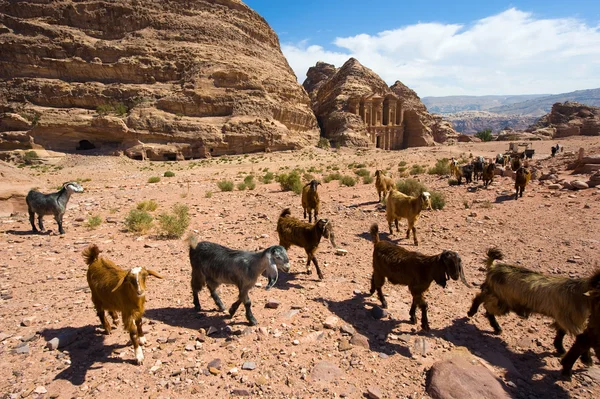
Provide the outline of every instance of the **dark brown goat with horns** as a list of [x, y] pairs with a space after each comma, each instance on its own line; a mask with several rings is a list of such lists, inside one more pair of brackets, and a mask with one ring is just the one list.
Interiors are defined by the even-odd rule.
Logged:
[[[586, 321], [590, 314], [591, 302], [589, 296], [584, 295], [590, 288], [590, 278], [572, 278], [556, 276], [549, 276], [518, 266], [502, 263], [493, 263], [504, 258], [502, 252], [496, 248], [490, 248], [487, 252], [487, 274], [480, 293], [476, 295], [468, 314], [469, 318], [475, 315], [480, 305], [483, 304], [486, 310], [486, 315], [495, 334], [500, 334], [502, 330], [495, 317], [504, 315], [512, 311], [518, 315], [525, 318], [534, 313], [544, 315], [554, 319], [554, 327], [558, 330], [553, 343], [559, 355], [565, 354], [563, 339], [567, 332], [574, 335], [581, 334], [584, 330]], [[581, 357], [582, 361], [589, 366], [592, 362], [591, 357], [588, 349]]]
[[372, 224], [370, 231], [374, 245], [373, 256], [373, 272], [371, 282], [370, 296], [376, 291], [384, 309], [388, 307], [382, 291], [386, 278], [393, 284], [407, 285], [413, 298], [409, 314], [411, 323], [416, 323], [416, 310], [417, 306], [421, 309], [422, 315], [421, 323], [423, 330], [429, 330], [427, 311], [428, 304], [423, 297], [433, 281], [445, 289], [447, 279], [460, 280], [468, 287], [470, 287], [465, 277], [460, 256], [456, 252], [444, 250], [441, 254], [429, 256], [420, 253], [407, 250], [388, 241], [380, 241], [378, 225]]

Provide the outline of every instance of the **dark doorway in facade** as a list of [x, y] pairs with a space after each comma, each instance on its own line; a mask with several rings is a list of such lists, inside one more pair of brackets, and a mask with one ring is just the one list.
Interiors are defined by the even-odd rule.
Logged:
[[76, 150], [83, 151], [95, 149], [96, 147], [93, 143], [87, 140], [81, 140], [76, 148]]

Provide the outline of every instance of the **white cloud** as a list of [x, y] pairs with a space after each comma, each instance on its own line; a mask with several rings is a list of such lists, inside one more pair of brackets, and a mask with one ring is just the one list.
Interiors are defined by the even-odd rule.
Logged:
[[310, 45], [308, 40], [299, 43], [282, 45], [282, 50], [301, 83], [305, 79], [306, 71], [318, 61], [327, 62], [339, 67], [351, 56], [377, 73], [389, 84], [399, 79], [422, 96], [549, 93], [569, 92], [574, 90], [600, 87], [600, 26], [592, 27], [575, 18], [538, 19], [532, 14], [512, 8], [499, 14], [478, 20], [467, 26], [454, 24], [420, 23], [382, 32], [376, 35], [360, 34], [350, 37], [337, 37], [333, 44], [338, 47], [339, 51], [330, 51], [318, 45]]

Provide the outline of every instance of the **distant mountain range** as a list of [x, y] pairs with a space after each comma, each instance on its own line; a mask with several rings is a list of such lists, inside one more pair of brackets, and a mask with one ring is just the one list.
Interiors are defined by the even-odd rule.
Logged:
[[504, 128], [510, 128], [516, 130], [523, 130], [529, 124], [534, 122], [538, 118], [550, 112], [553, 104], [558, 102], [573, 101], [592, 106], [600, 106], [600, 88], [596, 88], [552, 95], [547, 94], [491, 96], [461, 96], [427, 97], [422, 98], [422, 102], [426, 105], [429, 112], [442, 114], [446, 120], [451, 121], [458, 132], [470, 134], [489, 128], [496, 132]]

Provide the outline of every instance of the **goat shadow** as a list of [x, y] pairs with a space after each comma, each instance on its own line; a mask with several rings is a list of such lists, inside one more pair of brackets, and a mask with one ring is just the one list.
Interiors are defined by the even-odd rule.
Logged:
[[227, 311], [222, 312], [218, 310], [210, 298], [201, 303], [204, 306], [200, 312], [195, 312], [190, 296], [190, 306], [184, 308], [166, 307], [162, 308], [146, 309], [144, 316], [145, 318], [159, 321], [170, 326], [196, 330], [203, 328], [207, 330], [211, 327], [217, 328], [217, 332], [210, 337], [219, 338], [225, 338], [230, 335], [224, 329], [228, 326], [236, 325], [249, 326], [245, 316], [243, 305], [238, 310], [232, 320]]
[[500, 195], [496, 197], [495, 202], [496, 203], [501, 203], [506, 201], [513, 200], [515, 199], [514, 194], [510, 194], [512, 195]]
[[[372, 201], [366, 201], [361, 203], [349, 205], [348, 207], [351, 208], [355, 208], [372, 205], [376, 205], [380, 203], [380, 201], [376, 200]], [[384, 208], [385, 208], [385, 204], [382, 204]]]
[[407, 322], [406, 321], [391, 319], [383, 320], [375, 320], [371, 315], [371, 310], [366, 308], [368, 306], [372, 308], [378, 305], [376, 305], [365, 302], [366, 294], [358, 294], [351, 298], [339, 301], [334, 301], [321, 298], [314, 298], [313, 301], [326, 304], [329, 310], [346, 323], [350, 325], [355, 329], [357, 333], [366, 337], [368, 341], [370, 350], [388, 355], [392, 355], [397, 353], [405, 357], [411, 356], [408, 346], [402, 345], [400, 340], [398, 343], [392, 343], [379, 340], [378, 336], [386, 336], [396, 328], [400, 324]]
[[529, 350], [522, 353], [515, 353], [508, 349], [506, 344], [501, 337], [480, 330], [473, 324], [469, 323], [467, 317], [453, 319], [451, 325], [438, 329], [433, 328], [430, 334], [450, 342], [457, 346], [466, 347], [470, 352], [483, 359], [492, 365], [506, 370], [505, 376], [507, 381], [511, 381], [517, 385], [519, 392], [503, 383], [504, 389], [513, 397], [521, 397], [520, 393], [524, 392], [539, 397], [565, 399], [570, 397], [569, 393], [555, 382], [560, 378], [560, 371], [549, 371], [542, 368], [545, 364], [543, 358], [555, 355], [547, 351], [539, 354]]
[[[400, 233], [395, 233], [397, 238], [394, 239], [390, 233], [379, 230], [379, 234], [380, 240], [385, 240], [394, 243], [399, 244], [403, 240], [407, 240], [406, 245], [412, 245], [413, 243], [412, 238], [406, 239], [405, 236], [405, 231]], [[364, 239], [368, 241], [372, 242], [372, 238], [370, 232], [357, 233], [356, 236]]]
[[39, 235], [50, 235], [52, 234], [52, 230], [46, 230], [42, 232], [30, 230], [24, 230], [26, 231], [20, 230], [6, 230], [5, 233], [8, 234], [20, 236]]
[[60, 348], [58, 352], [64, 349], [68, 349], [70, 362], [69, 366], [58, 373], [53, 380], [66, 380], [77, 386], [82, 385], [86, 380], [86, 375], [89, 370], [102, 368], [101, 364], [94, 366], [97, 363], [130, 363], [135, 365], [135, 360], [132, 353], [130, 360], [112, 356], [113, 350], [127, 347], [129, 339], [127, 335], [120, 326], [112, 331], [119, 331], [123, 336], [122, 344], [105, 345], [104, 342], [105, 333], [95, 326], [88, 325], [81, 327], [67, 327], [55, 329], [44, 329], [39, 334], [47, 341], [57, 337], [62, 337], [71, 341], [65, 348]]

